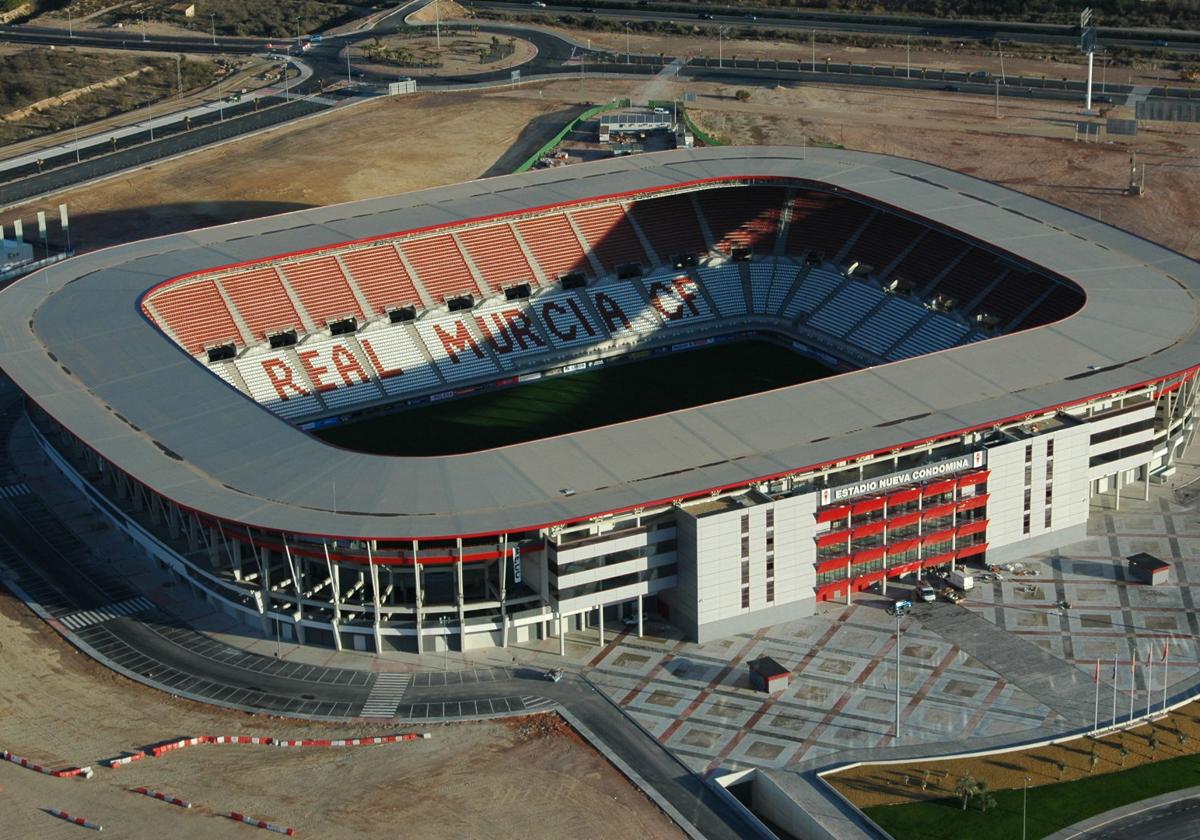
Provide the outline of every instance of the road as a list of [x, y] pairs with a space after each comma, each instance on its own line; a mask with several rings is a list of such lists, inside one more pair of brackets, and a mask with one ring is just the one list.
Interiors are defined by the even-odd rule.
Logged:
[[[1082, 824], [1078, 830], [1068, 829], [1053, 836], [1054, 840], [1061, 838], [1076, 838], [1080, 840], [1124, 840], [1135, 836], [1140, 840], [1194, 840], [1200, 833], [1200, 794], [1170, 800], [1144, 810], [1139, 810], [1092, 828], [1086, 828], [1092, 821]], [[1137, 809], [1135, 805], [1126, 807]]]

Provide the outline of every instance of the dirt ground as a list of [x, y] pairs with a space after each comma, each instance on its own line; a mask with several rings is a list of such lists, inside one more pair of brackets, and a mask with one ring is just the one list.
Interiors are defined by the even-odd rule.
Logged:
[[[297, 829], [299, 836], [328, 838], [389, 836], [531, 838], [622, 836], [671, 839], [682, 836], [674, 824], [556, 716], [537, 716], [506, 721], [412, 728], [377, 725], [337, 726], [226, 712], [169, 696], [134, 684], [95, 664], [73, 650], [0, 589], [0, 673], [4, 673], [4, 705], [0, 717], [0, 748], [52, 767], [93, 764], [96, 775], [92, 780], [51, 778], [5, 762], [0, 763], [0, 837], [76, 838], [82, 829], [52, 818], [42, 808], [62, 809], [103, 825], [106, 833], [137, 840], [162, 837], [211, 838], [244, 836], [248, 829], [222, 816], [232, 810]], [[230, 745], [199, 746], [136, 762], [118, 771], [96, 765], [100, 759], [165, 739], [203, 734], [258, 734], [292, 738], [357, 737], [398, 731], [430, 731], [430, 740], [366, 747], [333, 749]], [[194, 802], [189, 811], [130, 792], [142, 785]]]
[[[958, 781], [964, 774], [988, 783], [992, 789], [1021, 788], [1027, 775], [1032, 787], [1128, 769], [1155, 760], [1200, 753], [1200, 706], [1191, 704], [1149, 725], [1140, 726], [1122, 735], [1111, 735], [1098, 739], [1082, 738], [1061, 744], [1020, 752], [1007, 752], [984, 757], [947, 761], [917, 762], [893, 765], [866, 765], [825, 778], [859, 807], [903, 803], [952, 796]], [[1152, 737], [1158, 741], [1156, 749], [1152, 744]]]
[[[73, 236], [86, 249], [202, 226], [470, 180], [481, 176], [514, 144], [524, 140], [529, 155], [567, 121], [561, 99], [500, 93], [484, 95], [468, 94], [393, 97], [316, 117], [287, 130], [276, 131], [138, 170], [0, 214], [4, 225], [64, 201], [71, 207]], [[525, 132], [530, 121], [554, 126], [539, 133], [536, 143]]]

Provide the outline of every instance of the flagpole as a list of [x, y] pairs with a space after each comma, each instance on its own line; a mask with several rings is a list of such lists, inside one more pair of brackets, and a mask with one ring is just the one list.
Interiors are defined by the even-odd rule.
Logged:
[[1118, 691], [1117, 684], [1117, 655], [1114, 651], [1112, 682], [1112, 724], [1115, 728], [1117, 724], [1117, 695]]
[[1163, 703], [1162, 710], [1165, 715], [1167, 709], [1167, 689], [1168, 681], [1167, 677], [1169, 664], [1169, 642], [1164, 642], [1163, 653]]
[[1093, 733], [1099, 730], [1098, 721], [1099, 686], [1100, 681], [1099, 676], [1100, 663], [1098, 657], [1095, 664], [1094, 682], [1095, 686], [1094, 713], [1094, 720]]
[[1153, 683], [1153, 659], [1152, 652], [1153, 650], [1152, 645], [1148, 647], [1147, 664], [1147, 695], [1146, 716], [1149, 717], [1151, 713], [1151, 702]]
[[1131, 653], [1131, 667], [1130, 704], [1129, 723], [1132, 723], [1134, 716], [1135, 694], [1136, 675], [1137, 653], [1136, 647]]

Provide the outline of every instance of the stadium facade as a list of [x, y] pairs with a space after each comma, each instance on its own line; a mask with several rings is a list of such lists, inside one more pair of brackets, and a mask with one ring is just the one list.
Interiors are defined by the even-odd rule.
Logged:
[[[283, 639], [356, 650], [432, 650], [506, 644], [620, 620], [636, 626], [653, 610], [701, 641], [811, 613], [815, 604], [935, 567], [1015, 558], [1080, 539], [1094, 498], [1119, 505], [1121, 487], [1165, 481], [1195, 430], [1199, 265], [1183, 256], [1075, 213], [979, 180], [910, 160], [832, 150], [722, 148], [671, 152], [499, 178], [161, 237], [81, 256], [16, 283], [0, 296], [0, 364], [23, 391], [39, 445], [68, 478], [141, 549], [222, 610]], [[836, 376], [714, 404], [512, 446], [445, 457], [394, 458], [336, 449], [308, 434], [311, 429], [610, 363], [633, 354], [670, 353], [743, 337], [765, 337], [843, 372]]]

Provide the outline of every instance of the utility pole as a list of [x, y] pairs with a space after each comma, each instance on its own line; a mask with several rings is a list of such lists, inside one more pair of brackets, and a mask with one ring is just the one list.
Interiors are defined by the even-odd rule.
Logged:
[[176, 65], [177, 85], [178, 97], [182, 98], [182, 87], [181, 64], [181, 56], [176, 53], [175, 59]]
[[627, 51], [626, 49], [627, 55], [626, 64], [628, 65], [631, 63], [630, 58], [630, 23], [626, 21], [624, 25], [626, 33]]
[[76, 163], [80, 163], [81, 159], [79, 142], [77, 124], [77, 114], [73, 114], [73, 129]]
[[140, 17], [142, 38], [144, 44], [147, 40], [145, 18], [143, 13]]
[[994, 101], [995, 111], [994, 115], [997, 120], [1000, 116], [999, 107], [999, 87], [1000, 83], [999, 80], [994, 80]]
[[1096, 28], [1092, 25], [1093, 17], [1092, 8], [1085, 8], [1080, 15], [1081, 40], [1080, 45], [1081, 51], [1087, 55], [1087, 75], [1085, 105], [1085, 111], [1090, 112], [1092, 108], [1092, 97], [1094, 56], [1096, 44]]
[[210, 22], [212, 46], [216, 47], [217, 43], [215, 35], [215, 13], [210, 13]]
[[438, 7], [438, 0], [435, 0], [433, 4], [435, 12], [435, 29], [436, 49], [440, 54], [440, 10]]
[[727, 31], [727, 27], [720, 27], [718, 31], [719, 39], [719, 59], [718, 64], [719, 68], [723, 68], [723, 38]]
[[812, 63], [812, 70], [815, 74], [816, 70], [816, 63], [815, 32], [815, 28], [811, 32]]
[[67, 8], [68, 16], [69, 38], [73, 38], [73, 21], [71, 9], [70, 5], [68, 3]]
[[1004, 61], [1004, 57], [1002, 47], [1002, 42], [1000, 42], [999, 57], [1000, 61], [1001, 75], [1001, 82], [1006, 85], [1007, 85], [1006, 75]]
[[911, 79], [911, 36], [906, 35], [906, 79]]

